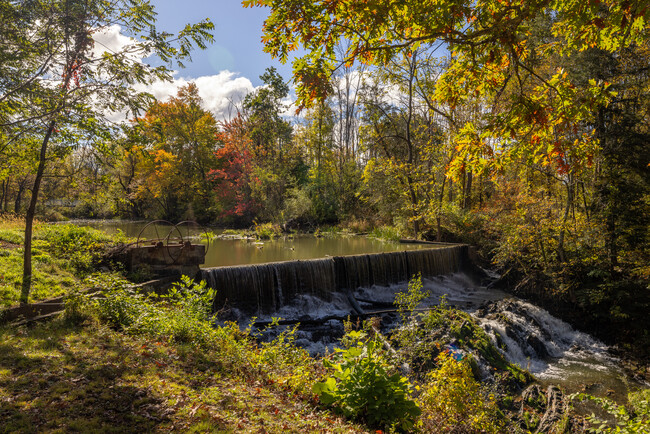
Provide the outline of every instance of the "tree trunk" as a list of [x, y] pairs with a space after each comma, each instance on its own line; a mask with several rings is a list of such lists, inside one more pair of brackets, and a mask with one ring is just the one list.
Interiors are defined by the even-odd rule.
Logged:
[[2, 195], [0, 198], [0, 211], [5, 212], [7, 211], [8, 196], [9, 190], [9, 179], [7, 179], [2, 181]]
[[55, 128], [56, 121], [52, 120], [49, 125], [41, 146], [39, 157], [39, 162], [37, 172], [34, 181], [30, 203], [26, 213], [25, 220], [24, 260], [22, 287], [20, 299], [21, 304], [27, 304], [31, 287], [32, 275], [32, 253], [31, 249], [32, 245], [32, 232], [34, 219], [40, 186], [45, 169], [47, 151], [49, 140]]
[[19, 214], [22, 206], [22, 197], [24, 193], [26, 184], [27, 182], [27, 178], [24, 178], [23, 180], [18, 183], [18, 191], [17, 191], [15, 200], [14, 205], [14, 210], [15, 214]]
[[436, 241], [441, 242], [442, 240], [441, 216], [444, 197], [445, 187], [447, 178], [443, 175], [443, 179], [440, 192], [438, 210], [436, 220], [437, 226], [437, 230]]
[[472, 172], [468, 172], [466, 175], [464, 192], [463, 205], [463, 209], [466, 210], [470, 209], [471, 205], [472, 178], [473, 177]]
[[564, 247], [564, 242], [567, 222], [570, 215], [570, 212], [573, 206], [573, 186], [570, 180], [566, 185], [567, 192], [567, 196], [563, 219], [558, 238], [558, 246], [557, 250], [558, 254], [558, 258], [560, 262], [566, 262], [566, 255]]

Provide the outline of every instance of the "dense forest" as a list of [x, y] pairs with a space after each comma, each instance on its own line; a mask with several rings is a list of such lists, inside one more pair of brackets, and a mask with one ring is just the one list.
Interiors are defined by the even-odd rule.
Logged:
[[[30, 252], [32, 219], [49, 221], [82, 218], [194, 220], [209, 226], [244, 228], [269, 222], [284, 231], [311, 231], [328, 224], [359, 233], [385, 227], [406, 238], [466, 243], [477, 246], [483, 266], [500, 272], [503, 286], [542, 305], [646, 362], [650, 343], [650, 44], [648, 3], [644, 1], [534, 1], [518, 0], [389, 2], [329, 0], [248, 0], [243, 5], [270, 8], [263, 33], [267, 51], [285, 62], [299, 46], [307, 53], [294, 60], [294, 77], [283, 77], [270, 66], [260, 78], [265, 83], [239, 101], [232, 101], [228, 118], [220, 119], [206, 109], [194, 82], [180, 88], [174, 97], [160, 101], [137, 91], [138, 85], [171, 78], [171, 68], [134, 62], [131, 56], [143, 53], [177, 66], [212, 41], [210, 21], [188, 26], [178, 36], [156, 31], [154, 9], [147, 1], [0, 1], [0, 213], [25, 216], [25, 252]], [[97, 52], [92, 33], [118, 22], [139, 41], [117, 53]], [[25, 254], [24, 302], [29, 291], [31, 256]]]

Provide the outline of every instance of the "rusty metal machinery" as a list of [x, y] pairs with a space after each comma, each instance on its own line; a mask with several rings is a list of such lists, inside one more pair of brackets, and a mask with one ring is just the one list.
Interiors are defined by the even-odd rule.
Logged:
[[[153, 220], [145, 225], [139, 232], [136, 243], [136, 247], [153, 246], [163, 249], [174, 265], [182, 255], [184, 250], [192, 247], [192, 239], [198, 234], [199, 238], [204, 237], [206, 245], [205, 252], [209, 250], [211, 242], [210, 237], [206, 229], [195, 221], [188, 220], [180, 222], [176, 224], [166, 220]], [[152, 236], [147, 236], [148, 232]]]

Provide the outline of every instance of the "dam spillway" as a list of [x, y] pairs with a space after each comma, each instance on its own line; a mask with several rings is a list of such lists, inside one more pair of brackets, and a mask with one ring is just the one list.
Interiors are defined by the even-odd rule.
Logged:
[[216, 289], [214, 309], [218, 310], [226, 304], [243, 310], [250, 313], [269, 313], [289, 304], [301, 295], [310, 295], [329, 301], [335, 292], [353, 291], [362, 287], [367, 288], [375, 285], [384, 286], [405, 282], [420, 273], [424, 278], [457, 272], [469, 262], [467, 245], [456, 245], [437, 248], [361, 255], [337, 256], [319, 259], [278, 262], [238, 266], [221, 267], [202, 269], [200, 273], [200, 279], [205, 280], [209, 287]]

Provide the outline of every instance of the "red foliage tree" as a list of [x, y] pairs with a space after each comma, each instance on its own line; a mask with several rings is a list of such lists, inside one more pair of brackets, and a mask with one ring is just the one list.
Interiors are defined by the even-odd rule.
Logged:
[[218, 183], [217, 194], [223, 208], [222, 217], [232, 217], [250, 220], [255, 216], [259, 209], [259, 205], [251, 196], [252, 191], [251, 187], [257, 180], [253, 173], [254, 169], [254, 154], [251, 149], [252, 141], [248, 133], [244, 119], [239, 115], [233, 119], [222, 123], [222, 131], [218, 134], [223, 146], [214, 153], [221, 167], [210, 172], [212, 179]]

